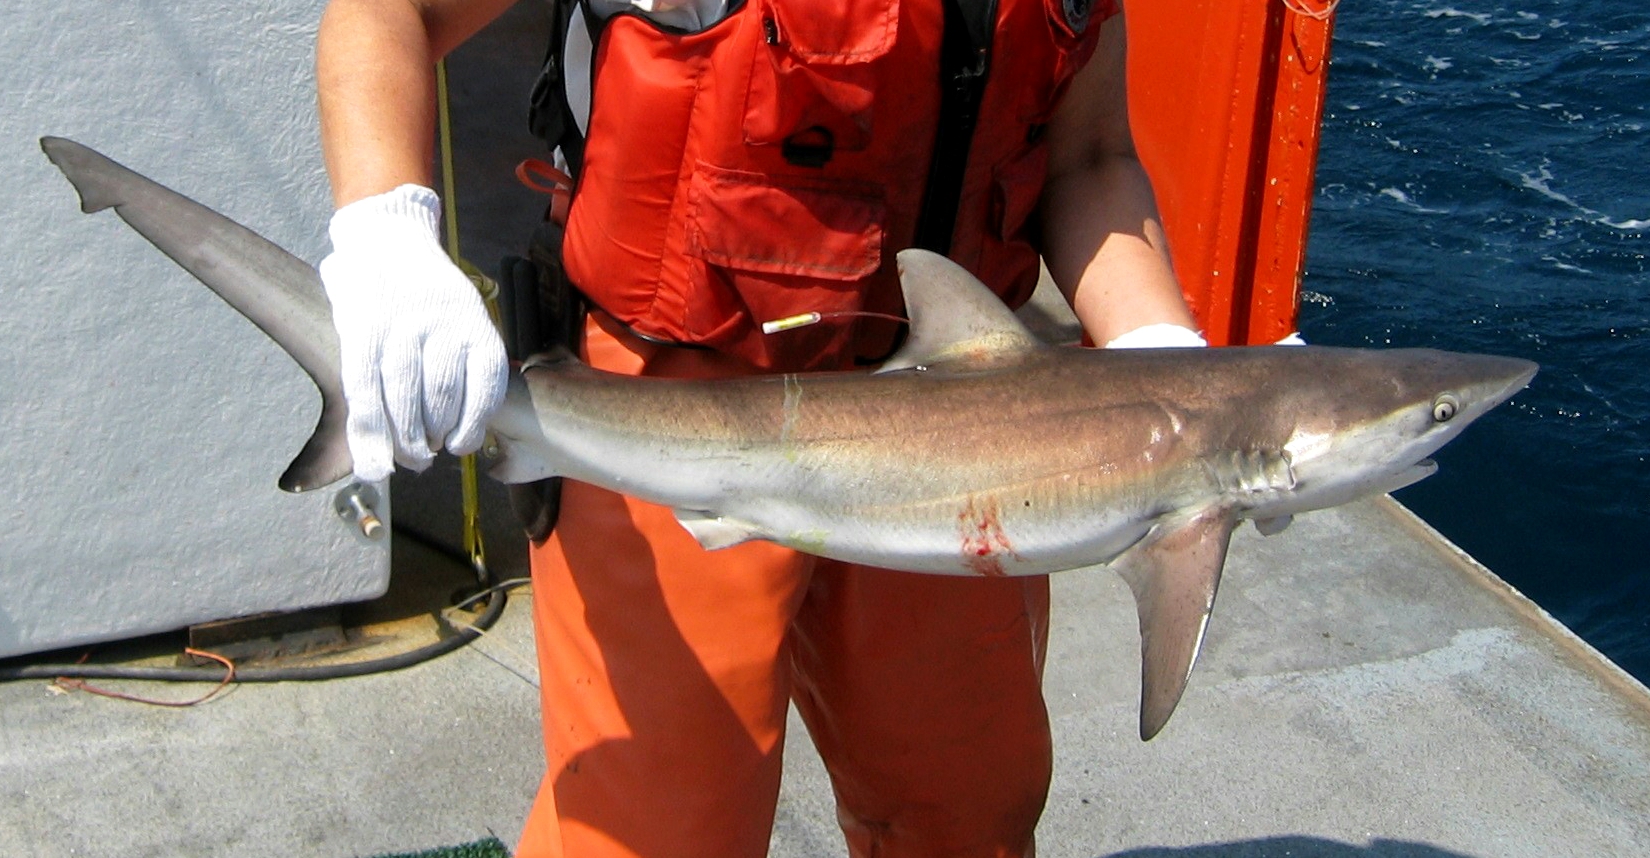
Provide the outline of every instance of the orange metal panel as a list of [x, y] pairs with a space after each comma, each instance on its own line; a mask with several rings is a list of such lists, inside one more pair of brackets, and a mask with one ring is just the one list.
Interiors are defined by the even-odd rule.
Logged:
[[1131, 121], [1144, 164], [1153, 179], [1177, 271], [1191, 305], [1212, 344], [1270, 343], [1293, 331], [1312, 193], [1331, 30], [1328, 15], [1302, 14], [1324, 8], [1319, 0], [1188, 0], [1137, 2], [1127, 4]]

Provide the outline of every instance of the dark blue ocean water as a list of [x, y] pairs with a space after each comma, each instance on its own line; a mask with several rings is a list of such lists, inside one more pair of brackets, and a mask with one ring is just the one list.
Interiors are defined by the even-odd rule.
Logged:
[[1531, 388], [1473, 427], [1438, 455], [1440, 473], [1397, 495], [1407, 505], [1642, 681], [1650, 680], [1650, 261], [1650, 5], [1642, 0], [1522, 0], [1516, 3], [1431, 0], [1348, 0], [1337, 17], [1301, 316], [1305, 337], [1316, 344], [1433, 347], [1524, 356], [1544, 365]]

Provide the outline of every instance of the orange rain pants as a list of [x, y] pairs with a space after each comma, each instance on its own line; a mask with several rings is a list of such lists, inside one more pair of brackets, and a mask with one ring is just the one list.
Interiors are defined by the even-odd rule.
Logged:
[[[1028, 856], [1051, 774], [1051, 744], [1040, 684], [1047, 633], [1048, 592], [1046, 578], [965, 579], [892, 572], [812, 558], [762, 541], [706, 553], [666, 509], [568, 480], [557, 531], [532, 554], [535, 625], [540, 665], [547, 772], [519, 843], [520, 858], [607, 858], [613, 856], [745, 858], [766, 855], [775, 809], [788, 702], [794, 699], [832, 778], [842, 827], [852, 856]], [[594, 319], [587, 327], [586, 358], [595, 366], [627, 374], [704, 377], [742, 371], [712, 353], [651, 346]]]

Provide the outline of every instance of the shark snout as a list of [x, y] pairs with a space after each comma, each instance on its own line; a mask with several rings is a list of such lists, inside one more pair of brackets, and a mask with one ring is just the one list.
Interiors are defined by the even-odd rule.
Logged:
[[1539, 365], [1534, 362], [1520, 358], [1489, 355], [1473, 355], [1478, 382], [1469, 387], [1477, 400], [1471, 416], [1475, 417], [1499, 405], [1526, 388], [1539, 370]]

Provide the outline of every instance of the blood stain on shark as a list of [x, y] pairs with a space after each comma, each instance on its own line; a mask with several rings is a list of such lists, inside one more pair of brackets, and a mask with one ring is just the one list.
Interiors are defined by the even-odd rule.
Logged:
[[1002, 561], [1003, 556], [1017, 557], [1014, 547], [1002, 525], [1000, 505], [995, 496], [970, 494], [957, 519], [963, 565], [978, 575], [989, 577], [1006, 577]]

